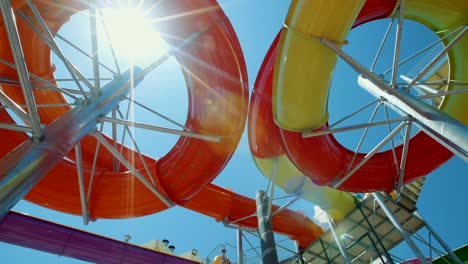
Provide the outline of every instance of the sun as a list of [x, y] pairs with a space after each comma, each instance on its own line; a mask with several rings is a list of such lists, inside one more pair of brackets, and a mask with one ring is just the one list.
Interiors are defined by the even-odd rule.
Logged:
[[[112, 47], [115, 51], [118, 57], [129, 60], [136, 61], [142, 61], [157, 57], [163, 54], [167, 49], [167, 45], [158, 32], [154, 28], [150, 19], [144, 11], [138, 7], [126, 6], [115, 8], [106, 8], [102, 10], [103, 25], [102, 30], [107, 31]], [[104, 31], [102, 35], [107, 34]]]

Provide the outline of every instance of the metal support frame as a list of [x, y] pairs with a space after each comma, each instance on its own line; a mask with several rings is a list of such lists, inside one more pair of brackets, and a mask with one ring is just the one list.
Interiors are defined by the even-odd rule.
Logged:
[[397, 195], [397, 201], [400, 197], [401, 191], [402, 191], [404, 178], [405, 174], [405, 171], [407, 156], [409, 148], [409, 144], [411, 135], [411, 122], [407, 122], [404, 140], [403, 145], [403, 150], [401, 156], [400, 164], [398, 172], [399, 172], [399, 177], [396, 188], [395, 188]]
[[[439, 90], [436, 89], [431, 87], [426, 84], [416, 83], [418, 84], [414, 84], [413, 87], [417, 88], [424, 91], [425, 92], [431, 94], [435, 94], [439, 93]], [[406, 84], [411, 82], [412, 80], [411, 78], [405, 75], [401, 75], [399, 76], [405, 83], [406, 81]], [[442, 86], [446, 85], [447, 84], [442, 84]]]
[[412, 81], [407, 85], [405, 89], [408, 91], [415, 83], [419, 81], [419, 79], [423, 77], [442, 57], [446, 55], [449, 50], [460, 40], [464, 37], [465, 34], [468, 30], [468, 25], [465, 25], [463, 29], [461, 31], [450, 43], [446, 45], [442, 51], [437, 55], [426, 65], [424, 69], [422, 69], [418, 75], [414, 77]]
[[12, 111], [20, 118], [24, 121], [23, 122], [29, 125], [31, 124], [31, 121], [29, 115], [22, 109], [20, 105], [19, 105], [5, 94], [4, 92], [0, 90], [0, 100], [4, 105], [4, 106], [9, 108]]
[[257, 191], [256, 198], [258, 224], [260, 236], [260, 241], [262, 253], [262, 263], [274, 264], [278, 263], [278, 259], [275, 241], [272, 227], [272, 223], [268, 217], [268, 201], [269, 199], [264, 191]]
[[268, 221], [271, 221], [272, 213], [272, 208], [275, 191], [276, 181], [278, 173], [278, 158], [274, 158], [273, 161], [272, 174], [269, 185], [270, 186], [270, 193], [269, 195], [270, 199], [268, 199], [268, 203], [267, 216]]
[[377, 240], [378, 243], [383, 250], [386, 257], [390, 264], [394, 264], [393, 260], [389, 254], [375, 230], [375, 227], [372, 225], [371, 224], [367, 216], [362, 209], [360, 203], [357, 203], [357, 207], [361, 213], [367, 224], [369, 229], [371, 230], [371, 232]]
[[315, 137], [330, 134], [349, 131], [351, 130], [355, 130], [364, 128], [368, 128], [376, 126], [385, 125], [393, 123], [411, 120], [411, 118], [409, 117], [401, 117], [399, 118], [395, 118], [387, 120], [365, 123], [343, 127], [331, 129], [327, 129], [315, 131], [307, 132], [303, 132], [302, 137], [305, 138]]
[[333, 184], [333, 188], [337, 188], [343, 184], [345, 182], [360, 168], [373, 156], [383, 147], [397, 134], [403, 129], [406, 124], [402, 123], [397, 127], [387, 136], [376, 146], [368, 153], [367, 153], [361, 161], [355, 166], [344, 176], [342, 178], [338, 177], [336, 179], [337, 182]]
[[68, 70], [72, 76], [80, 90], [84, 91], [80, 83], [84, 83], [90, 90], [94, 89], [93, 85], [89, 82], [87, 78], [81, 73], [77, 67], [68, 60], [59, 46], [56, 42], [54, 38], [53, 34], [48, 27], [40, 12], [31, 0], [27, 0], [27, 3], [36, 19], [37, 24], [29, 17], [25, 13], [21, 12], [20, 15], [26, 22], [30, 24], [31, 28], [38, 33], [39, 37], [48, 45], [63, 62], [65, 66]]
[[[128, 70], [122, 78], [114, 80], [109, 83], [103, 88], [100, 96], [86, 104], [79, 105], [67, 112], [44, 129], [44, 136], [40, 142], [29, 140], [24, 142], [0, 160], [0, 219], [20, 200], [25, 196], [34, 185], [38, 182], [58, 163], [67, 155], [80, 140], [84, 136], [93, 130], [98, 123], [97, 118], [110, 112], [130, 90], [132, 87], [130, 80], [130, 70]], [[131, 70], [140, 71], [139, 67]]]
[[[35, 73], [28, 72], [29, 76], [33, 79], [43, 84], [44, 85], [34, 85], [33, 88], [51, 89], [60, 92], [65, 95], [75, 100], [75, 102], [82, 99], [80, 99], [72, 94], [77, 94], [81, 95], [85, 94], [78, 91], [76, 91], [72, 90], [58, 87], [50, 82], [55, 80], [57, 82], [61, 81], [61, 79], [47, 80], [40, 77], [34, 74]], [[1, 63], [13, 69], [17, 70], [17, 69], [16, 65], [5, 60], [0, 58], [0, 63]], [[19, 82], [9, 80], [8, 83], [11, 84], [15, 85], [19, 85]], [[113, 80], [110, 78], [106, 80]], [[8, 80], [2, 80], [4, 82]]]
[[401, 44], [401, 35], [403, 27], [404, 15], [405, 4], [405, 0], [400, 0], [400, 4], [398, 9], [398, 13], [399, 15], [396, 33], [394, 50], [393, 65], [392, 70], [391, 85], [393, 88], [397, 88], [396, 80], [399, 61], [400, 50]]
[[[347, 233], [351, 232], [358, 227], [364, 228], [369, 231], [356, 239], [344, 233], [345, 237], [348, 237], [354, 241], [346, 246], [346, 251], [352, 247], [357, 244], [362, 246], [366, 246], [362, 242], [363, 239], [367, 237], [371, 243], [372, 246], [375, 250], [380, 258], [382, 258], [382, 255], [376, 243], [375, 244], [374, 238], [377, 240], [377, 242], [381, 247], [384, 252], [385, 258], [390, 258], [389, 254], [375, 230], [379, 226], [375, 227], [371, 225], [361, 207], [360, 203], [356, 202], [356, 206], [362, 215], [364, 220], [357, 222], [351, 219], [345, 220], [351, 222], [354, 226], [346, 231]], [[365, 252], [363, 252], [350, 261], [353, 262], [361, 256], [365, 254]], [[367, 221], [367, 227], [363, 227], [363, 221]], [[393, 264], [393, 261], [392, 261], [386, 263], [390, 263]], [[372, 235], [374, 236], [373, 239]]]
[[118, 124], [132, 127], [139, 128], [161, 132], [178, 135], [188, 137], [200, 139], [213, 142], [220, 142], [222, 137], [216, 136], [199, 134], [191, 132], [183, 131], [167, 128], [136, 122], [126, 120], [109, 118], [110, 117], [101, 117], [98, 121], [104, 122], [108, 122], [112, 124]]
[[[261, 255], [259, 253], [256, 248], [243, 233], [242, 236], [249, 245], [250, 247], [255, 253], [259, 259], [262, 259]], [[250, 234], [252, 234], [251, 232]]]
[[287, 202], [271, 213], [271, 217], [270, 218], [284, 210], [287, 209], [287, 208], [298, 200], [302, 198], [301, 195], [296, 195], [295, 197]]
[[426, 228], [429, 232], [429, 234], [433, 236], [437, 241], [444, 249], [452, 259], [455, 263], [459, 264], [463, 264], [463, 262], [456, 256], [452, 250], [438, 234], [432, 227], [432, 226], [427, 223], [423, 218], [421, 215], [416, 212], [415, 214], [423, 221]]
[[244, 264], [243, 244], [242, 232], [241, 230], [237, 230], [237, 250], [238, 260], [238, 264]]
[[[415, 118], [415, 122], [424, 130], [431, 132], [429, 135], [444, 146], [462, 158], [468, 160], [468, 131], [468, 127], [440, 110], [428, 105], [424, 103], [418, 98], [408, 93], [401, 92], [394, 90], [395, 94], [390, 94], [378, 84], [367, 78], [362, 75], [358, 77], [358, 84], [371, 94], [377, 97], [385, 98], [388, 105], [397, 111], [402, 111], [406, 114]], [[419, 109], [426, 113], [422, 115], [411, 106], [406, 103], [405, 101], [410, 101], [414, 105], [418, 105]], [[404, 101], [400, 99], [405, 97]], [[394, 95], [399, 94], [399, 96]]]
[[[370, 240], [372, 245], [377, 252], [377, 254], [379, 255], [379, 259], [383, 262], [381, 263], [385, 263], [385, 262], [381, 253], [374, 240], [370, 234], [371, 233], [368, 233], [366, 234], [369, 239]], [[394, 261], [390, 262], [393, 263], [393, 262]], [[378, 236], [377, 239], [378, 241]]]
[[77, 168], [78, 183], [79, 187], [80, 197], [80, 201], [82, 212], [83, 221], [86, 226], [88, 224], [90, 219], [89, 214], [88, 205], [88, 201], [86, 197], [86, 190], [85, 192], [83, 173], [82, 158], [81, 145], [79, 142], [75, 147], [76, 164]]
[[92, 51], [93, 70], [94, 82], [94, 88], [92, 91], [93, 97], [95, 97], [99, 96], [100, 90], [100, 81], [99, 60], [98, 44], [97, 35], [96, 14], [96, 8], [91, 8], [89, 12], [90, 12], [90, 24]]
[[333, 220], [328, 214], [326, 214], [327, 218], [327, 222], [329, 226], [336, 244], [341, 254], [344, 259], [344, 262], [347, 264], [351, 264], [351, 260], [350, 260], [348, 255], [345, 249], [347, 248], [341, 243], [341, 242], [340, 238], [336, 232]]
[[100, 143], [103, 146], [121, 163], [130, 171], [134, 174], [137, 179], [141, 181], [142, 184], [146, 187], [159, 199], [168, 207], [172, 207], [173, 203], [166, 197], [157, 190], [156, 186], [154, 186], [135, 168], [132, 163], [127, 160], [118, 150], [114, 148], [112, 144], [107, 141], [99, 132], [95, 131], [93, 133], [94, 136]]
[[297, 252], [297, 260], [298, 264], [307, 264], [304, 261], [303, 255], [303, 251], [300, 249], [299, 244], [297, 241], [294, 241]]
[[[353, 157], [349, 163], [347, 167], [346, 172], [347, 173], [349, 172], [356, 159], [360, 149], [361, 148], [368, 133], [369, 129], [369, 127], [366, 127], [363, 132], [354, 151], [354, 153]], [[374, 121], [375, 116], [382, 105], [382, 102], [379, 102], [374, 108], [374, 109], [368, 122], [371, 123]]]
[[386, 204], [383, 200], [380, 193], [373, 193], [373, 198], [377, 201], [384, 212], [395, 227], [400, 233], [408, 245], [410, 249], [414, 252], [417, 258], [424, 264], [428, 264], [428, 263], [424, 255], [419, 249], [408, 233], [400, 223], [398, 219], [395, 216], [392, 211]]
[[[118, 144], [117, 137], [117, 124], [113, 123], [111, 124], [112, 128], [111, 131], [113, 147], [116, 148], [117, 148]], [[115, 156], [113, 158], [113, 166], [114, 172], [117, 172], [120, 165], [120, 164]], [[117, 113], [116, 109], [114, 109], [111, 111], [111, 115], [112, 119], [116, 119], [117, 115]], [[122, 141], [122, 144], [124, 144], [124, 138]], [[125, 128], [124, 130], [126, 130]]]
[[32, 135], [35, 140], [39, 140], [43, 134], [34, 96], [32, 92], [32, 87], [29, 79], [29, 75], [26, 64], [20, 39], [17, 27], [16, 28], [15, 16], [10, 1], [6, 0], [7, 1], [0, 1], [0, 6], [10, 45], [17, 68], [19, 79], [27, 107], [32, 128]]
[[12, 124], [0, 123], [0, 129], [4, 129], [21, 132], [26, 132], [31, 133], [32, 131], [33, 130], [29, 127], [20, 125]]
[[[419, 96], [420, 99], [427, 99], [449, 95], [461, 93], [465, 93], [468, 92], [468, 88], [466, 88], [464, 89], [455, 90], [449, 91], [439, 92], [434, 94], [430, 94], [424, 95]], [[468, 84], [465, 85], [468, 86]]]
[[327, 261], [329, 263], [327, 264], [331, 264], [330, 259], [328, 255], [327, 251], [322, 239], [320, 238], [319, 237], [319, 241], [321, 245]]
[[377, 98], [384, 98], [386, 103], [397, 111], [402, 112], [415, 118], [415, 122], [434, 139], [440, 143], [445, 147], [465, 160], [468, 160], [468, 137], [465, 136], [468, 134], [468, 127], [438, 109], [424, 103], [418, 98], [408, 93], [405, 93], [399, 89], [394, 89], [381, 78], [368, 70], [361, 64], [347, 54], [334, 43], [325, 39], [321, 39], [321, 42], [336, 53], [359, 73], [361, 74], [358, 78], [358, 84], [365, 89], [371, 94]]

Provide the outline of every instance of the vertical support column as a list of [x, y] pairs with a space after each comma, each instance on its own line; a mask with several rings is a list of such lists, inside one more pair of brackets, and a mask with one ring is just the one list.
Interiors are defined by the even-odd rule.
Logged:
[[272, 224], [271, 220], [267, 218], [268, 210], [268, 200], [269, 200], [264, 191], [258, 191], [256, 195], [257, 215], [258, 221], [258, 225], [261, 241], [262, 259], [262, 263], [269, 264], [277, 264], [278, 260], [275, 241], [274, 236], [272, 229]]
[[391, 210], [381, 198], [381, 194], [377, 193], [373, 193], [373, 198], [377, 201], [384, 212], [395, 227], [400, 233], [410, 248], [415, 254], [418, 259], [419, 259], [421, 263], [426, 264], [428, 264], [424, 255], [419, 249], [410, 236], [400, 223], [398, 219], [396, 218]]
[[239, 228], [237, 231], [237, 239], [238, 257], [238, 264], [244, 264], [243, 244], [242, 232]]

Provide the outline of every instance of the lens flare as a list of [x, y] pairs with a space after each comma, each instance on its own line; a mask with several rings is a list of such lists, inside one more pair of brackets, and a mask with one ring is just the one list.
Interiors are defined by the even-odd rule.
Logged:
[[130, 60], [143, 62], [146, 60], [153, 59], [163, 54], [167, 49], [167, 45], [158, 32], [154, 28], [149, 17], [147, 15], [142, 9], [136, 7], [124, 6], [125, 7], [113, 8], [107, 8], [102, 11], [103, 18], [104, 30], [107, 30], [112, 46], [119, 57]]

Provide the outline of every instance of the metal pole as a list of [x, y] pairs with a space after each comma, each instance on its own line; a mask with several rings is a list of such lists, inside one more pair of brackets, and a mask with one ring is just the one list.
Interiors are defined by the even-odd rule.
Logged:
[[393, 88], [397, 88], [397, 86], [396, 81], [398, 68], [400, 51], [401, 37], [401, 36], [403, 25], [404, 16], [405, 0], [400, 0], [399, 13], [399, 18], [397, 26], [394, 51], [393, 64], [392, 72], [391, 85]]
[[273, 232], [272, 227], [272, 223], [268, 217], [267, 213], [268, 209], [268, 198], [266, 195], [265, 191], [260, 190], [256, 194], [257, 215], [261, 246], [262, 254], [262, 263], [267, 264], [277, 264], [278, 260], [275, 241]]
[[360, 168], [374, 155], [392, 139], [395, 135], [399, 133], [399, 132], [405, 125], [406, 124], [402, 123], [397, 127], [375, 147], [368, 153], [367, 153], [361, 161], [342, 178], [337, 180], [339, 181], [333, 185], [333, 188], [337, 188], [343, 184], [346, 181]]
[[399, 122], [411, 120], [411, 118], [409, 117], [400, 117], [398, 118], [391, 119], [385, 120], [366, 123], [365, 123], [343, 127], [332, 129], [326, 129], [317, 131], [313, 131], [303, 132], [302, 135], [303, 138], [308, 138], [320, 136], [330, 134], [342, 132], [364, 128], [368, 128], [383, 125]]
[[377, 253], [379, 257], [379, 258], [382, 262], [383, 263], [387, 263], [384, 260], [382, 255], [380, 251], [375, 243], [374, 239], [373, 241], [371, 234], [370, 236], [370, 233], [368, 233], [366, 234]]
[[272, 206], [274, 197], [276, 181], [277, 176], [278, 172], [278, 158], [274, 158], [273, 161], [272, 173], [271, 180], [270, 198], [268, 204], [267, 214], [267, 218], [270, 222], [271, 219], [272, 211]]
[[458, 264], [463, 264], [463, 262], [456, 256], [452, 250], [431, 226], [418, 214], [418, 215], [424, 223], [427, 229], [438, 242], [447, 252], [450, 257]]
[[[375, 74], [371, 72], [365, 67], [353, 58], [346, 53], [333, 42], [326, 39], [321, 39], [321, 43], [322, 43], [326, 46], [332, 50], [346, 62], [355, 70], [359, 73], [365, 76], [369, 79], [379, 87], [388, 93], [396, 97], [405, 103], [412, 108], [421, 115], [426, 116], [430, 114], [419, 108], [419, 106], [414, 104], [414, 102], [410, 101], [399, 93], [397, 89], [393, 89], [387, 82]], [[376, 96], [377, 99], [382, 97]]]
[[463, 159], [468, 161], [468, 138], [464, 135], [468, 134], [468, 128], [458, 121], [439, 110], [423, 103], [420, 99], [407, 93], [402, 93], [397, 89], [392, 88], [382, 79], [368, 70], [361, 64], [355, 60], [338, 47], [335, 43], [325, 39], [321, 39], [322, 43], [334, 51], [344, 60], [354, 68], [358, 72], [362, 74], [358, 78], [358, 84], [377, 98], [383, 98], [390, 102], [389, 107], [396, 106], [400, 110], [411, 116], [415, 117], [420, 127], [434, 139], [448, 149], [459, 156]]
[[407, 122], [406, 130], [403, 145], [403, 150], [401, 156], [399, 170], [399, 177], [396, 189], [397, 195], [397, 199], [399, 199], [402, 191], [404, 178], [405, 174], [406, 163], [409, 146], [410, 139], [411, 135], [411, 128], [412, 124], [411, 122]]
[[[455, 119], [443, 112], [422, 102], [419, 98], [415, 97], [410, 94], [401, 92], [395, 89], [393, 94], [388, 93], [380, 84], [362, 75], [358, 76], [358, 84], [371, 94], [379, 98], [384, 98], [390, 107], [400, 110], [409, 115], [414, 117], [416, 122], [432, 132], [430, 135], [445, 147], [457, 154], [464, 159], [468, 161], [468, 137], [465, 136], [468, 134], [468, 127], [463, 124], [459, 121]], [[426, 115], [421, 115], [412, 105], [416, 105], [418, 109], [423, 111]], [[411, 105], [406, 102], [411, 102]], [[405, 100], [400, 99], [405, 98]]]
[[297, 259], [299, 264], [305, 264], [303, 257], [303, 252], [300, 248], [299, 246], [299, 242], [298, 244], [296, 240], [295, 243], [295, 244], [297, 251], [297, 257], [298, 257]]
[[90, 20], [91, 32], [92, 54], [93, 67], [94, 79], [94, 88], [92, 91], [93, 97], [97, 97], [99, 94], [101, 84], [100, 83], [99, 59], [99, 57], [97, 36], [96, 15], [96, 8], [91, 8], [90, 11]]
[[384, 253], [390, 264], [394, 264], [393, 260], [389, 254], [387, 250], [383, 244], [376, 231], [375, 230], [374, 226], [372, 225], [371, 224], [367, 216], [362, 209], [362, 205], [359, 203], [357, 203], [357, 207], [363, 216], [372, 234], [376, 237], [377, 241], [384, 251]]
[[468, 26], [465, 26], [461, 32], [448, 44], [445, 47], [441, 52], [432, 59], [432, 61], [427, 64], [424, 69], [422, 69], [418, 75], [414, 77], [412, 81], [406, 86], [406, 90], [409, 91], [409, 90], [415, 83], [419, 81], [419, 79], [423, 77], [443, 56], [447, 54], [447, 53], [457, 42], [463, 38], [465, 34], [468, 30]]
[[7, 1], [0, 1], [0, 6], [8, 37], [15, 62], [17, 66], [17, 70], [19, 79], [30, 118], [32, 129], [33, 139], [38, 140], [42, 135], [42, 131], [38, 113], [34, 96], [32, 91], [32, 87], [29, 78], [29, 74], [27, 69], [18, 31], [16, 25], [14, 13], [11, 5], [10, 1], [6, 0]]
[[136, 122], [126, 120], [116, 119], [105, 117], [100, 117], [98, 121], [104, 122], [108, 122], [114, 124], [118, 124], [132, 127], [139, 128], [156, 131], [172, 134], [183, 136], [187, 137], [200, 139], [213, 142], [218, 142], [222, 141], [220, 136], [207, 135], [199, 134], [192, 132], [181, 131], [173, 129], [167, 128]]
[[301, 198], [301, 195], [300, 194], [298, 195], [291, 200], [286, 203], [277, 209], [273, 212], [272, 213], [270, 218], [279, 213], [288, 207], [295, 202]]
[[78, 181], [80, 197], [80, 200], [82, 212], [83, 221], [86, 226], [89, 222], [90, 218], [89, 216], [88, 205], [85, 192], [84, 181], [83, 176], [82, 155], [81, 146], [79, 142], [75, 147], [76, 164], [78, 177]]
[[92, 85], [85, 76], [81, 73], [77, 67], [70, 62], [64, 54], [61, 49], [56, 42], [54, 38], [53, 34], [48, 27], [47, 24], [40, 14], [40, 12], [31, 0], [27, 0], [28, 5], [36, 18], [36, 23], [24, 13], [20, 13], [20, 15], [27, 23], [31, 23], [31, 27], [41, 38], [55, 53], [63, 62], [66, 68], [67, 68], [75, 82], [81, 91], [84, 91], [81, 85], [82, 81], [90, 90], [94, 89]]
[[[103, 88], [100, 96], [86, 104], [79, 105], [67, 112], [44, 129], [44, 135], [41, 141], [37, 142], [33, 140], [26, 141], [0, 160], [0, 219], [20, 200], [32, 189], [34, 185], [42, 179], [56, 164], [60, 162], [65, 155], [69, 153], [82, 137], [92, 131], [98, 123], [97, 118], [106, 114], [111, 111], [132, 88], [130, 80], [130, 71], [127, 71], [123, 77], [112, 81]], [[136, 68], [134, 70], [142, 71]]]
[[319, 238], [319, 241], [321, 245], [324, 252], [325, 256], [327, 260], [327, 263], [330, 264], [331, 264], [330, 259], [327, 253], [326, 248], [321, 238]]
[[468, 134], [468, 128], [458, 121], [439, 110], [425, 104], [418, 98], [406, 93], [402, 93], [397, 89], [391, 88], [383, 79], [366, 69], [365, 67], [343, 51], [334, 43], [326, 39], [321, 39], [322, 43], [334, 51], [358, 72], [362, 74], [358, 79], [358, 84], [377, 98], [383, 98], [391, 102], [390, 106], [396, 105], [398, 109], [416, 118], [419, 125], [427, 134], [448, 149], [459, 156], [466, 161], [468, 161], [468, 140], [465, 135]]
[[[413, 86], [431, 94], [435, 94], [439, 93], [439, 90], [436, 89], [424, 84], [415, 84]], [[404, 81], [408, 83], [409, 83], [413, 80], [412, 79], [405, 75], [400, 75], [400, 78]]]
[[1, 101], [3, 103], [3, 107], [7, 107], [17, 115], [18, 115], [18, 117], [22, 119], [26, 124], [31, 125], [31, 120], [27, 113], [14, 101], [7, 96], [4, 92], [0, 90], [0, 103]]
[[344, 246], [342, 244], [340, 239], [337, 234], [335, 230], [333, 221], [329, 215], [327, 214], [326, 213], [327, 219], [327, 221], [331, 231], [334, 239], [337, 245], [340, 252], [343, 257], [346, 264], [351, 264], [351, 262], [347, 253]]
[[237, 240], [238, 258], [238, 264], [244, 264], [243, 244], [242, 233], [242, 231], [241, 230], [237, 230]]
[[425, 257], [411, 238], [407, 231], [406, 231], [400, 223], [398, 219], [396, 218], [391, 210], [381, 198], [381, 194], [377, 193], [372, 194], [374, 198], [378, 203], [394, 226], [400, 233], [410, 248], [415, 254], [418, 259], [424, 264], [428, 264]]
[[163, 196], [159, 191], [156, 186], [151, 185], [151, 183], [135, 168], [131, 162], [130, 162], [116, 149], [104, 138], [100, 132], [94, 131], [92, 133], [99, 143], [103, 146], [126, 167], [129, 171], [133, 173], [136, 178], [146, 187], [159, 199], [165, 204], [168, 208], [173, 206], [173, 204], [168, 198]]

